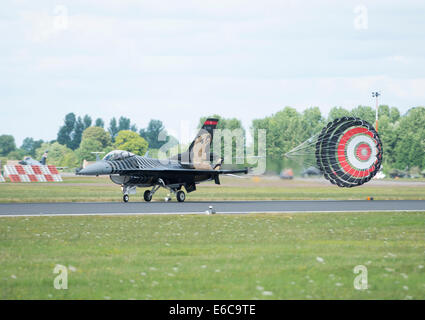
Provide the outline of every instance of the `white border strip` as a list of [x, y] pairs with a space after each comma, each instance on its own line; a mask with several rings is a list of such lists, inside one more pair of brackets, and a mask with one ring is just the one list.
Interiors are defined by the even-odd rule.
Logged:
[[[71, 216], [127, 216], [150, 215], [209, 215], [205, 212], [183, 212], [179, 213], [175, 212], [165, 212], [157, 213], [153, 212], [151, 213], [73, 213], [68, 213], [46, 214], [41, 213], [37, 214], [8, 214], [0, 215], [0, 218], [5, 217], [48, 217]], [[375, 212], [425, 212], [425, 209], [411, 210], [381, 210], [361, 210], [327, 211], [271, 211], [251, 211], [247, 212], [245, 211], [223, 212], [217, 212], [216, 214], [270, 214], [268, 213], [276, 214], [283, 213], [281, 214], [312, 213], [358, 213], [362, 212], [366, 213]]]

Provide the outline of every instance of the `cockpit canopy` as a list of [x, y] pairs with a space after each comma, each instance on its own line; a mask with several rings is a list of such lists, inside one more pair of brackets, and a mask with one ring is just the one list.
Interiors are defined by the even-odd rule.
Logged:
[[107, 161], [122, 160], [131, 157], [135, 156], [136, 155], [132, 153], [127, 151], [119, 150], [114, 150], [110, 152], [102, 159]]

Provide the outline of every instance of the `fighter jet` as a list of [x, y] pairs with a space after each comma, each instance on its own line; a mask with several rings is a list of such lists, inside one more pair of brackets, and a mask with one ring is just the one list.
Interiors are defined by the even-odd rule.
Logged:
[[36, 160], [31, 157], [25, 157], [23, 160], [19, 161], [19, 164], [22, 165], [32, 165], [39, 166], [44, 165], [41, 162]]
[[19, 164], [24, 165], [29, 165], [42, 166], [46, 165], [47, 156], [48, 152], [48, 150], [46, 150], [42, 157], [40, 161], [38, 161], [29, 156], [24, 158], [24, 160], [19, 161]]
[[[144, 191], [144, 200], [148, 202], [152, 200], [152, 197], [159, 188], [162, 187], [168, 190], [170, 194], [174, 194], [179, 202], [184, 202], [186, 197], [185, 192], [181, 189], [184, 187], [187, 193], [195, 191], [197, 183], [214, 180], [216, 184], [220, 184], [219, 175], [223, 174], [248, 173], [248, 168], [235, 170], [221, 170], [223, 160], [221, 158], [217, 159], [213, 154], [210, 154], [210, 148], [213, 138], [214, 130], [218, 124], [218, 119], [208, 118], [190, 145], [188, 150], [170, 159], [155, 159], [145, 156], [139, 156], [127, 151], [119, 150], [110, 151], [103, 159], [80, 170], [75, 174], [82, 175], [109, 175], [111, 180], [115, 183], [121, 185], [124, 203], [129, 201], [129, 194], [136, 194], [136, 187], [152, 187], [151, 190]], [[167, 201], [172, 199], [167, 197]]]

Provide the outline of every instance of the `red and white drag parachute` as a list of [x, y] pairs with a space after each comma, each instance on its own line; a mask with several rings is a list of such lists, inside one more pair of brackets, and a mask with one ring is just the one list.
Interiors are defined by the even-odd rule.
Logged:
[[377, 173], [381, 167], [383, 152], [382, 143], [376, 130], [366, 121], [353, 117], [342, 117], [328, 123], [318, 135], [314, 136], [299, 146], [295, 148], [286, 154], [287, 157], [301, 156], [307, 159], [314, 151], [314, 155], [310, 160], [312, 163], [315, 159], [315, 165], [331, 183], [335, 184], [341, 187], [352, 187], [361, 185], [372, 179]]

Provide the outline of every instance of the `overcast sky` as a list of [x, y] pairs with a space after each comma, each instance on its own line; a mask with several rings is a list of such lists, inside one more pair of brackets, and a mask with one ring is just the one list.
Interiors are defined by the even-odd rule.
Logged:
[[325, 115], [333, 105], [350, 109], [359, 105], [374, 105], [370, 91], [382, 91], [382, 103], [399, 107], [403, 112], [414, 106], [425, 105], [425, 1], [348, 1], [190, 0], [157, 0], [145, 1], [119, 0], [25, 1], [2, 1], [0, 13], [0, 134], [13, 134], [19, 147], [25, 137], [48, 140], [54, 139], [66, 113], [89, 114], [92, 118], [101, 117], [108, 123], [112, 117], [127, 116], [141, 128], [146, 126], [150, 119], [161, 119], [168, 130], [178, 136], [182, 120], [194, 130], [200, 117], [213, 113], [242, 119], [247, 129], [253, 119], [268, 116], [289, 105], [300, 110], [317, 105]]

